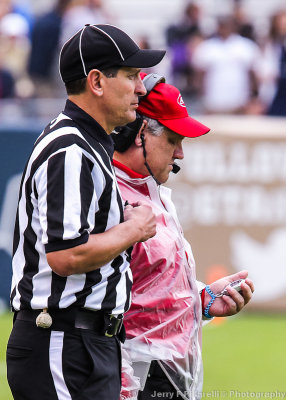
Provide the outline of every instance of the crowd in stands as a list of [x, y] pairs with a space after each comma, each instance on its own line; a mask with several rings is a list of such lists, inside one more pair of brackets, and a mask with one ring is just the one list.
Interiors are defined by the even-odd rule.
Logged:
[[247, 18], [239, 1], [234, 1], [233, 14], [217, 18], [215, 31], [206, 36], [200, 26], [200, 18], [201, 10], [197, 3], [189, 3], [184, 11], [182, 20], [177, 24], [169, 26], [166, 32], [167, 43], [171, 52], [171, 65], [174, 84], [179, 86], [186, 95], [191, 95], [194, 100], [200, 102], [202, 111], [206, 113], [255, 114], [264, 114], [276, 116], [286, 116], [286, 8], [280, 10], [270, 17], [268, 34], [264, 35], [258, 35], [251, 21]]
[[[169, 82], [180, 88], [183, 94], [197, 105], [196, 109], [203, 113], [264, 114], [286, 117], [286, 8], [280, 10], [270, 17], [268, 33], [259, 34], [245, 13], [239, 0], [233, 0], [233, 14], [217, 18], [213, 31], [206, 34], [201, 24], [203, 11], [199, 2], [189, 2], [182, 11], [182, 17], [177, 23], [167, 25], [164, 35], [169, 57]], [[0, 5], [0, 99], [14, 98], [18, 99], [35, 98], [60, 98], [65, 96], [64, 87], [60, 82], [58, 70], [58, 55], [63, 43], [85, 24], [111, 23], [116, 25], [117, 19], [102, 0], [57, 0], [51, 10], [39, 15], [34, 15], [27, 7], [15, 5], [12, 0], [1, 0]], [[137, 38], [138, 45], [146, 48], [150, 47], [147, 31], [145, 37]]]
[[52, 9], [40, 15], [35, 16], [26, 8], [22, 9], [13, 5], [13, 0], [1, 0], [0, 7], [0, 98], [8, 98], [12, 97], [21, 98], [42, 97], [40, 98], [59, 97], [64, 95], [58, 72], [58, 56], [60, 49], [65, 41], [85, 25], [86, 21], [90, 23], [110, 23], [112, 19], [105, 10], [101, 0], [57, 0]]

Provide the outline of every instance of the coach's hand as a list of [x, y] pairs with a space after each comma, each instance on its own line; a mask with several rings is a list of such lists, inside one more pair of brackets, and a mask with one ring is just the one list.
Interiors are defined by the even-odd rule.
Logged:
[[125, 206], [124, 213], [124, 220], [132, 222], [133, 226], [137, 227], [138, 233], [137, 242], [142, 242], [156, 235], [156, 219], [151, 207], [147, 204], [139, 201], [130, 205]]
[[[235, 274], [227, 276], [212, 283], [210, 286], [211, 291], [215, 294], [222, 292], [226, 286], [229, 295], [224, 295], [215, 299], [209, 310], [209, 315], [218, 317], [229, 316], [233, 315], [239, 312], [250, 300], [254, 291], [254, 286], [253, 281], [247, 278], [248, 274], [247, 270], [243, 270]], [[246, 279], [241, 285], [241, 292], [237, 292], [234, 288], [226, 285], [239, 279]], [[205, 309], [212, 297], [205, 291], [204, 308]]]

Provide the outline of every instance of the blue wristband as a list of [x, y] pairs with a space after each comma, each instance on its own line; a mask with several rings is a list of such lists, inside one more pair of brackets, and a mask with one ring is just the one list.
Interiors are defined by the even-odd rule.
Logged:
[[211, 299], [204, 311], [203, 313], [205, 317], [209, 318], [210, 319], [213, 317], [209, 314], [209, 310], [212, 305], [214, 302], [216, 298], [216, 296], [211, 290], [209, 285], [208, 284], [205, 288], [205, 289], [207, 292], [211, 297]]

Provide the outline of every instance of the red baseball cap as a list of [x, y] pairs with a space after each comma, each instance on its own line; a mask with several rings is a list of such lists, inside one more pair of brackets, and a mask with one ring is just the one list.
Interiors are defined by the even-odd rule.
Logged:
[[[139, 107], [138, 107], [137, 112], [157, 121], [166, 127], [180, 135], [193, 138], [203, 135], [209, 132], [210, 128], [202, 124], [188, 115], [187, 109], [180, 92], [177, 88], [169, 84], [163, 83], [158, 83], [147, 96], [140, 99]], [[145, 74], [141, 74], [141, 78], [143, 78], [147, 75]]]

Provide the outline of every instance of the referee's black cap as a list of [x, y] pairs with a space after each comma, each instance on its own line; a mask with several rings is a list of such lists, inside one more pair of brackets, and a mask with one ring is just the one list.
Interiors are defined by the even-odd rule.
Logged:
[[165, 54], [165, 50], [146, 50], [140, 49], [134, 41], [124, 32], [115, 26], [109, 25], [91, 25], [87, 24], [63, 45], [60, 55], [60, 72], [62, 80], [66, 83], [86, 77], [91, 69], [96, 69], [103, 70], [112, 67], [124, 67], [147, 68], [156, 65], [161, 61]]

